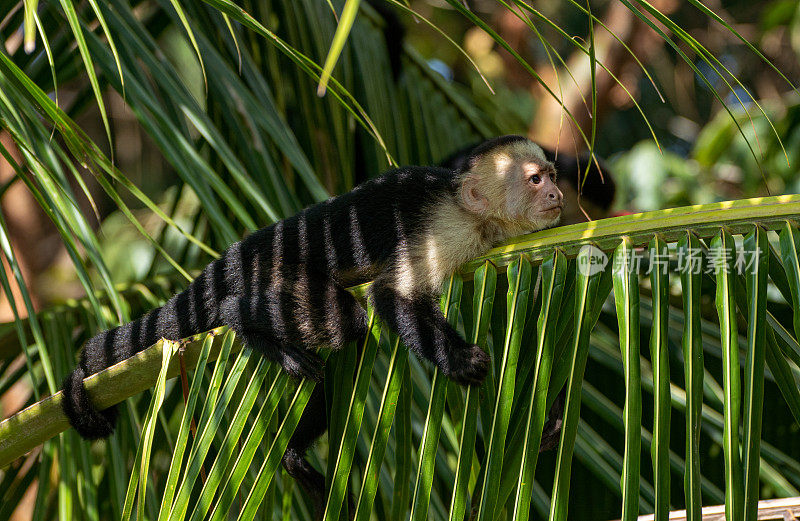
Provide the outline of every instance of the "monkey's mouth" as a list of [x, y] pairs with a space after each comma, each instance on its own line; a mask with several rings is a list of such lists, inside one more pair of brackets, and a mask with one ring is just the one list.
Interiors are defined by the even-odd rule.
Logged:
[[542, 213], [555, 212], [561, 213], [562, 209], [563, 211], [563, 206], [560, 204], [555, 204], [541, 210]]

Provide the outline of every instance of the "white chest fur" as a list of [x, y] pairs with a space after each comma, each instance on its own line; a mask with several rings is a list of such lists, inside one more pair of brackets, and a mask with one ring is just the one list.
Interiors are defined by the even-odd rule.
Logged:
[[492, 244], [503, 238], [498, 226], [490, 226], [483, 220], [460, 207], [453, 199], [434, 206], [424, 230], [400, 253], [395, 269], [395, 288], [401, 295], [410, 296], [418, 292], [434, 292], [438, 290], [445, 279], [463, 264], [469, 260], [488, 251]]

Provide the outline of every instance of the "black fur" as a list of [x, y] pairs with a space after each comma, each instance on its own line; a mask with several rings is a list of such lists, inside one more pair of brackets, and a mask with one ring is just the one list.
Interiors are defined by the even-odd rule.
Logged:
[[498, 147], [509, 145], [516, 142], [527, 141], [527, 138], [519, 135], [507, 135], [494, 138], [475, 144], [467, 149], [463, 149], [457, 156], [453, 158], [455, 163], [449, 167], [461, 172], [465, 171], [472, 167], [477, 159], [487, 152]]

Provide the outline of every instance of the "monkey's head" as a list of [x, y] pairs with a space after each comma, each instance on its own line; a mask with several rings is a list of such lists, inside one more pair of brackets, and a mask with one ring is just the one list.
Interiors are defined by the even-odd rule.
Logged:
[[554, 165], [546, 159], [545, 154], [539, 146], [524, 137], [511, 135], [491, 139], [474, 148], [460, 166], [460, 197], [462, 205], [467, 211], [494, 222], [512, 234], [539, 230], [556, 225], [561, 217], [563, 196], [556, 184], [556, 171]]

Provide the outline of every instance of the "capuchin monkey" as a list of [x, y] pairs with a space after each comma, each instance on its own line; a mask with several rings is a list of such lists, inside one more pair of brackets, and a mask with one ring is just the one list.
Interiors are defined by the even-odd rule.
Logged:
[[[480, 385], [489, 370], [490, 356], [480, 347], [464, 340], [447, 322], [437, 303], [443, 281], [465, 262], [484, 253], [498, 241], [558, 224], [562, 211], [562, 194], [556, 185], [556, 170], [538, 146], [522, 136], [505, 136], [485, 141], [465, 156], [458, 169], [435, 167], [406, 167], [393, 170], [346, 193], [302, 210], [296, 215], [262, 229], [231, 245], [220, 258], [210, 263], [186, 289], [136, 321], [102, 332], [87, 341], [78, 365], [64, 381], [63, 411], [80, 436], [92, 440], [111, 435], [117, 415], [116, 407], [98, 411], [83, 385], [83, 379], [132, 356], [163, 338], [177, 340], [221, 326], [229, 326], [244, 345], [279, 364], [292, 377], [320, 381], [324, 363], [314, 350], [323, 345], [335, 350], [368, 335], [367, 313], [345, 287], [373, 280], [367, 296], [378, 315], [417, 356], [432, 363], [451, 380], [463, 385]], [[283, 465], [312, 498], [318, 514], [324, 505], [324, 477], [305, 460], [305, 451], [326, 430], [324, 388], [318, 384], [285, 453]]]

